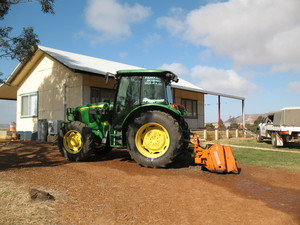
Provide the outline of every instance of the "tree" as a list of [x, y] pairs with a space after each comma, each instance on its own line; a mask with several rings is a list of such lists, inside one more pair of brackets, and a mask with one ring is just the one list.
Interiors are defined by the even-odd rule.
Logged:
[[[25, 60], [33, 54], [36, 49], [36, 47], [39, 42], [38, 35], [34, 33], [34, 29], [31, 27], [23, 28], [22, 33], [18, 36], [14, 37], [10, 35], [13, 29], [12, 27], [0, 27], [0, 59], [5, 58], [9, 58], [13, 60], [16, 59], [21, 62]], [[10, 6], [21, 3], [32, 2], [33, 0], [0, 0], [0, 20], [4, 20], [5, 15], [9, 14]], [[55, 0], [35, 0], [41, 4], [41, 11], [45, 13], [49, 13], [54, 14], [53, 5]], [[0, 72], [0, 77], [4, 74]], [[1, 78], [0, 83], [4, 82]]]
[[248, 124], [248, 123], [246, 124], [246, 128], [254, 133], [256, 133], [257, 129], [257, 127], [260, 122], [264, 117], [261, 115], [259, 116], [258, 116], [256, 120], [255, 119], [254, 124]]
[[204, 126], [208, 129], [215, 129], [215, 127], [212, 123], [208, 123]]
[[[33, 0], [0, 0], [0, 19], [3, 19], [6, 14], [7, 14], [10, 9], [11, 4], [12, 5], [15, 5], [21, 3], [32, 2]], [[53, 5], [55, 0], [35, 0], [41, 4], [41, 11], [45, 13], [49, 13], [54, 14], [54, 12]]]
[[239, 126], [239, 124], [238, 123], [234, 121], [235, 122], [231, 122], [230, 125], [231, 128], [238, 128]]
[[226, 127], [222, 119], [220, 119], [220, 128], [222, 129], [226, 129]]
[[7, 27], [1, 28], [0, 26], [0, 36], [1, 40], [0, 45], [0, 49], [1, 53], [0, 58], [5, 57], [7, 57], [13, 59], [17, 59], [18, 61], [22, 61], [27, 58], [30, 54], [32, 50], [32, 47], [39, 43], [38, 37], [34, 32], [33, 27], [23, 28], [23, 32], [19, 36], [15, 37], [10, 37], [10, 32], [12, 31], [12, 27]]
[[261, 115], [260, 116], [259, 115], [255, 121], [254, 120], [254, 125], [258, 126], [257, 125], [261, 122], [261, 119], [262, 121], [264, 117]]

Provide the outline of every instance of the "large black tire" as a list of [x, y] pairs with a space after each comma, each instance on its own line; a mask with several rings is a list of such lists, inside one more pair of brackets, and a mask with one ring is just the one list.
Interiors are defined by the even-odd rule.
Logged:
[[185, 118], [181, 118], [180, 121], [181, 126], [182, 128], [184, 140], [183, 144], [181, 148], [180, 154], [184, 152], [193, 152], [193, 149], [189, 148], [189, 144], [191, 143], [190, 139], [191, 139], [189, 126], [188, 123], [183, 119]]
[[94, 135], [91, 130], [87, 125], [83, 123], [78, 121], [74, 121], [65, 125], [60, 131], [58, 139], [58, 146], [61, 153], [64, 157], [71, 161], [82, 161], [88, 158], [93, 151], [95, 146], [94, 143]]
[[276, 132], [272, 132], [271, 135], [271, 142], [273, 147], [277, 147], [277, 137]]
[[134, 121], [129, 125], [127, 133], [127, 143], [129, 152], [132, 158], [139, 164], [145, 167], [150, 167], [154, 168], [161, 167], [165, 167], [169, 164], [172, 163], [176, 156], [178, 156], [184, 141], [182, 130], [178, 122], [170, 115], [166, 113], [159, 111], [148, 111], [142, 113], [134, 119]]
[[263, 139], [260, 134], [260, 133], [259, 129], [256, 134], [256, 141], [260, 143], [263, 142]]

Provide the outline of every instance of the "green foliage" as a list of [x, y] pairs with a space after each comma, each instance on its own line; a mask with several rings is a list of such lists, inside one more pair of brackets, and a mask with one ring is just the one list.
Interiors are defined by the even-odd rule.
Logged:
[[54, 14], [53, 5], [55, 0], [39, 0], [40, 3], [42, 8], [41, 10], [43, 11], [41, 12], [48, 13]]
[[226, 129], [226, 125], [225, 127], [223, 120], [221, 118], [220, 123], [220, 128], [222, 129]]
[[253, 124], [246, 123], [245, 126], [247, 129], [254, 133], [256, 133], [257, 129], [257, 125]]
[[[8, 13], [9, 10], [11, 5], [19, 4], [20, 3], [33, 2], [33, 0], [1, 0], [0, 7], [0, 19], [4, 17], [4, 15]], [[49, 13], [54, 14], [53, 5], [55, 0], [35, 0], [35, 1], [40, 3], [41, 7], [41, 11], [45, 13]]]
[[10, 8], [10, 5], [6, 4], [5, 5], [5, 0], [4, 1], [3, 3], [0, 3], [0, 20], [3, 20], [5, 15], [7, 14]]
[[231, 122], [230, 125], [231, 128], [238, 128], [239, 126], [239, 124], [235, 122]]
[[205, 128], [211, 129], [215, 129], [215, 126], [211, 123], [207, 123], [205, 126]]
[[[3, 80], [3, 79], [0, 78], [0, 84], [5, 82]], [[0, 72], [0, 77], [4, 74]]]
[[10, 33], [13, 29], [10, 27], [3, 27], [5, 28], [0, 28], [0, 40], [1, 38], [0, 47], [0, 51], [1, 53], [0, 58], [5, 57], [7, 57], [11, 59], [17, 59], [18, 61], [22, 61], [32, 54], [35, 49], [33, 47], [37, 45], [39, 42], [38, 37], [34, 32], [33, 27], [23, 28], [22, 34], [16, 37], [12, 37], [11, 38]]
[[[4, 58], [8, 58], [13, 60], [16, 59], [21, 62], [25, 60], [32, 55], [35, 50], [37, 45], [39, 42], [38, 35], [34, 31], [32, 27], [23, 28], [22, 33], [18, 36], [10, 36], [13, 29], [12, 27], [8, 27], [2, 26], [0, 29], [0, 59]], [[34, 0], [1, 0], [0, 5], [0, 20], [4, 20], [4, 18], [9, 12], [11, 6], [16, 4], [30, 2]], [[35, 0], [41, 4], [41, 11], [45, 13], [49, 13], [54, 14], [53, 5], [55, 0]], [[0, 71], [0, 76], [4, 75]], [[1, 78], [0, 83], [4, 82]]]
[[263, 116], [259, 116], [254, 122], [254, 125], [258, 126], [257, 125], [260, 123], [261, 119], [262, 121], [264, 117]]
[[259, 116], [254, 122], [254, 124], [250, 124], [248, 123], [245, 125], [247, 129], [253, 132], [254, 133], [256, 133], [257, 129], [257, 127], [260, 122], [263, 118], [263, 116]]

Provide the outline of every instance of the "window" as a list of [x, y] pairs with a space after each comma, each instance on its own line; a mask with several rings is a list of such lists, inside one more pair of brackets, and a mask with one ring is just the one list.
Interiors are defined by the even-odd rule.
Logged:
[[192, 118], [197, 118], [198, 113], [197, 110], [197, 100], [183, 99], [182, 98], [181, 103], [186, 109], [187, 111], [187, 117]]
[[159, 77], [154, 77], [156, 76], [150, 77], [151, 76], [147, 77], [143, 77], [142, 88], [142, 97], [141, 95], [142, 104], [153, 103], [162, 104], [166, 104], [165, 95], [166, 97], [165, 86], [164, 81]]
[[37, 115], [37, 93], [28, 93], [30, 94], [25, 94], [21, 96], [21, 116], [24, 117], [36, 117]]
[[115, 90], [109, 89], [98, 88], [92, 87], [91, 90], [91, 103], [103, 102], [107, 100], [112, 101], [114, 100], [115, 92]]

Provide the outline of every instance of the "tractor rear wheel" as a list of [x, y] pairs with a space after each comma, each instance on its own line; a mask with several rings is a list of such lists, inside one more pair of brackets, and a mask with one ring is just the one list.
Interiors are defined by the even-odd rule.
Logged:
[[66, 158], [71, 161], [80, 161], [84, 160], [93, 152], [94, 148], [94, 136], [90, 128], [85, 124], [81, 122], [77, 121], [73, 121], [73, 122], [66, 124], [62, 129], [61, 127], [60, 133], [58, 139], [58, 143], [59, 149], [62, 155]]
[[150, 167], [154, 168], [159, 167], [164, 167], [173, 162], [174, 158], [178, 155], [181, 148], [183, 144], [183, 135], [181, 127], [179, 125], [178, 121], [168, 114], [160, 111], [148, 111], [142, 113], [134, 119], [133, 123], [129, 125], [127, 133], [127, 143], [130, 155], [136, 162], [145, 167]]

